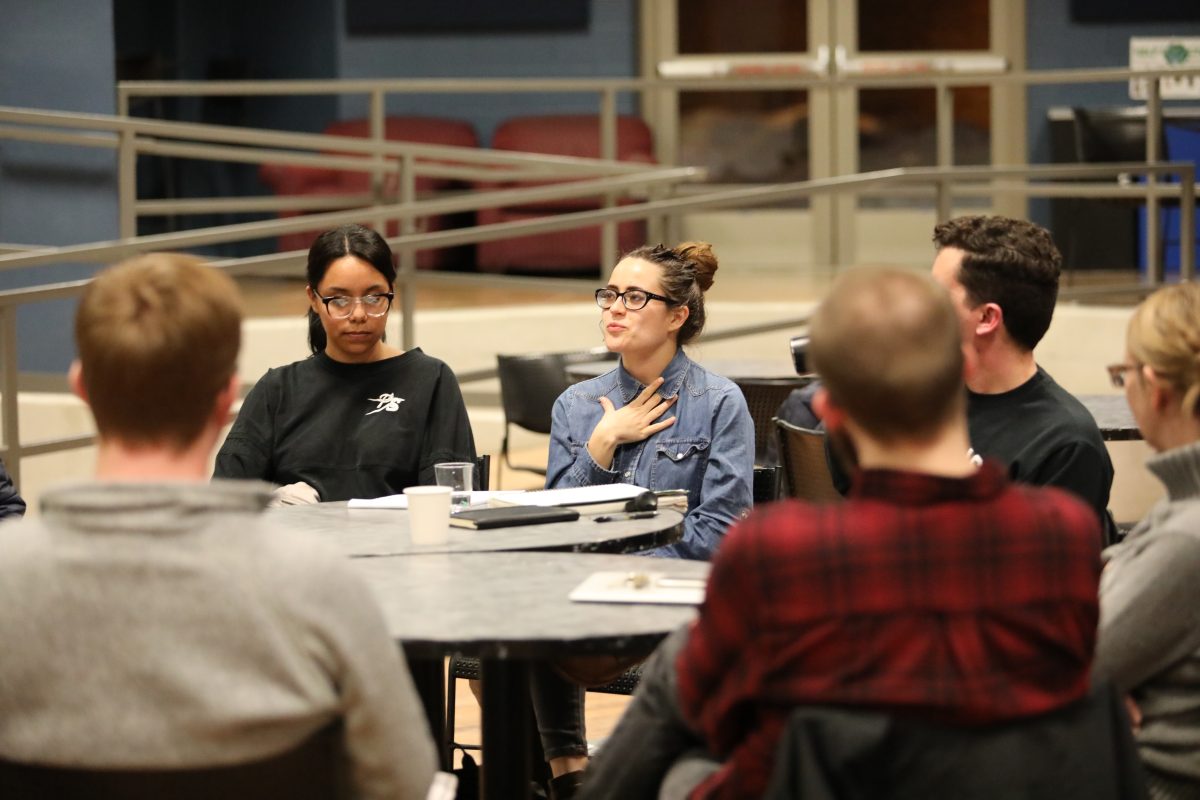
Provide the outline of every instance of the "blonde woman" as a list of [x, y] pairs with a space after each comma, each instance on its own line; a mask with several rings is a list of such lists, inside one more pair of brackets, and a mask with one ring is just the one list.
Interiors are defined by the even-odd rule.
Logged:
[[1163, 482], [1168, 494], [1122, 541], [1105, 552], [1107, 564], [1100, 586], [1101, 617], [1094, 673], [1109, 679], [1130, 696], [1140, 753], [1147, 770], [1151, 797], [1163, 800], [1200, 797], [1200, 284], [1188, 283], [1159, 289], [1137, 308], [1127, 328], [1127, 353], [1123, 362], [1108, 367], [1114, 384], [1125, 389], [1127, 400], [1147, 443], [1156, 451], [1146, 466]]

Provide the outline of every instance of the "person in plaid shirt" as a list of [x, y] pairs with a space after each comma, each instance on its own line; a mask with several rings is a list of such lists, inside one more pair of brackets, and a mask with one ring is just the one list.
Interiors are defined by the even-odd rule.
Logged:
[[946, 292], [924, 276], [894, 270], [860, 269], [839, 278], [812, 320], [810, 356], [825, 385], [815, 401], [832, 435], [846, 436], [857, 451], [860, 466], [846, 503], [819, 506], [790, 500], [759, 509], [731, 529], [715, 559], [698, 621], [668, 638], [648, 665], [634, 700], [586, 776], [584, 799], [656, 797], [661, 785], [668, 796], [746, 798], [761, 795], [769, 780], [778, 739], [792, 709], [805, 705], [830, 705], [899, 713], [948, 724], [981, 725], [1032, 716], [1065, 706], [1086, 696], [1098, 617], [1101, 528], [1095, 513], [1077, 497], [1059, 489], [1013, 484], [999, 463], [969, 461], [963, 377], [973, 367], [959, 337], [958, 318]]

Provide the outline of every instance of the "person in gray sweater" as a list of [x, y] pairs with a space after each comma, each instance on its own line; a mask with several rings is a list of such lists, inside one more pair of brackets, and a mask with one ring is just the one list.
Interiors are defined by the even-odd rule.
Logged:
[[1127, 329], [1127, 353], [1124, 362], [1108, 366], [1114, 385], [1121, 386], [1146, 441], [1156, 452], [1146, 465], [1165, 485], [1167, 495], [1121, 542], [1105, 550], [1106, 565], [1100, 585], [1101, 615], [1093, 676], [1108, 679], [1129, 696], [1142, 760], [1147, 769], [1151, 797], [1163, 800], [1200, 797], [1200, 432], [1200, 284], [1188, 283], [1159, 289], [1136, 309]]
[[340, 730], [342, 770], [357, 797], [415, 800], [439, 797], [435, 748], [402, 655], [387, 634], [381, 611], [350, 563], [318, 542], [261, 520], [272, 487], [251, 482], [206, 482], [210, 458], [239, 386], [235, 374], [242, 316], [237, 288], [228, 277], [188, 256], [151, 253], [102, 272], [85, 290], [75, 320], [79, 360], [71, 367], [70, 385], [91, 407], [98, 431], [97, 482], [50, 491], [42, 499], [41, 517], [0, 527], [0, 758], [23, 764], [94, 769], [184, 769], [233, 765], [283, 754], [332, 726]]

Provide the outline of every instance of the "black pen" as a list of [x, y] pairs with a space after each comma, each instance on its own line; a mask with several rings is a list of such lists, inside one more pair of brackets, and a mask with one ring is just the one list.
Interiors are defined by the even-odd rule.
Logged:
[[628, 520], [648, 519], [657, 516], [658, 511], [644, 511], [640, 512], [625, 512], [617, 514], [605, 515], [598, 516], [593, 518], [595, 522], [610, 522]]

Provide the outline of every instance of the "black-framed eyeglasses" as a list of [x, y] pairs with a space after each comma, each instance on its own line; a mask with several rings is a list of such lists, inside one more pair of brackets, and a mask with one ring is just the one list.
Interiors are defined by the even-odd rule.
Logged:
[[1112, 384], [1116, 388], [1123, 388], [1126, 384], [1125, 373], [1131, 371], [1136, 371], [1140, 369], [1140, 365], [1133, 363], [1116, 363], [1105, 366]]
[[359, 297], [338, 295], [326, 297], [318, 295], [319, 299], [323, 302], [330, 317], [336, 319], [344, 319], [351, 316], [356, 304], [361, 304], [365, 314], [371, 317], [381, 317], [388, 313], [392, 301], [394, 297], [394, 292], [370, 294]]
[[608, 310], [619, 297], [627, 310], [639, 310], [645, 307], [651, 299], [662, 301], [669, 306], [678, 304], [668, 297], [639, 289], [629, 289], [623, 292], [618, 292], [609, 288], [600, 288], [595, 291], [595, 299], [598, 306], [603, 309]]

